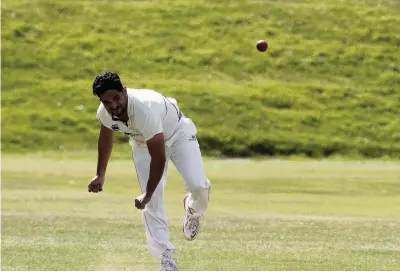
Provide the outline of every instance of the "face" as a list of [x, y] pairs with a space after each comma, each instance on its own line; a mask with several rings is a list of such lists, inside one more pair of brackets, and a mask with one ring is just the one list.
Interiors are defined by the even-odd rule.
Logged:
[[126, 88], [125, 88], [120, 92], [116, 90], [111, 90], [107, 91], [103, 94], [100, 96], [100, 100], [103, 104], [107, 111], [111, 114], [119, 118], [123, 116], [126, 112], [127, 108], [127, 97]]

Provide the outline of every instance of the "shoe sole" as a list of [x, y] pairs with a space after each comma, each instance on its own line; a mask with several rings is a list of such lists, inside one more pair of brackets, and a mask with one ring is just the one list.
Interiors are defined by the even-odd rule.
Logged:
[[[184, 236], [185, 239], [189, 241], [191, 241], [195, 239], [199, 231], [198, 231], [193, 235], [189, 237], [186, 237], [185, 235], [184, 228], [185, 220], [184, 220], [182, 225], [182, 229]], [[184, 207], [185, 213], [186, 211], [186, 200], [189, 195], [188, 193], [187, 196], [186, 194], [183, 200]]]

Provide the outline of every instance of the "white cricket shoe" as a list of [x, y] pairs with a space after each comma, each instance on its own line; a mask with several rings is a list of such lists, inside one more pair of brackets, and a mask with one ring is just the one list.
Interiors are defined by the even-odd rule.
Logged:
[[176, 261], [172, 256], [172, 251], [170, 250], [165, 250], [163, 254], [162, 253], [161, 267], [160, 271], [178, 271]]
[[199, 232], [200, 228], [200, 217], [194, 215], [194, 210], [188, 206], [188, 200], [189, 194], [187, 194], [184, 198], [184, 207], [186, 212], [185, 217], [183, 223], [183, 231], [185, 239], [190, 241], [195, 239]]

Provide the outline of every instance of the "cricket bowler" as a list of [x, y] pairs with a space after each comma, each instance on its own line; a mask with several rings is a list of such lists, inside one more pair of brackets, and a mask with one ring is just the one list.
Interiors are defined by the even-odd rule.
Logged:
[[92, 85], [93, 93], [101, 100], [97, 112], [97, 119], [101, 122], [98, 140], [98, 157], [96, 173], [88, 186], [88, 191], [94, 193], [102, 192], [105, 179], [107, 166], [112, 150], [115, 131], [121, 132], [130, 137], [130, 143], [132, 147], [133, 160], [142, 194], [135, 198], [135, 207], [141, 210], [149, 250], [152, 256], [161, 258], [161, 270], [168, 271], [178, 271], [176, 260], [173, 256], [174, 246], [170, 240], [166, 213], [164, 205], [164, 189], [166, 182], [169, 160], [173, 163], [183, 178], [187, 193], [184, 197], [184, 203], [185, 215], [183, 221], [183, 235], [188, 240], [194, 240], [200, 231], [200, 217], [208, 208], [210, 188], [211, 184], [204, 172], [200, 148], [196, 137], [197, 129], [191, 119], [184, 116], [180, 109], [176, 100], [153, 90], [127, 88], [122, 84], [119, 75], [113, 72], [105, 72], [96, 76]]

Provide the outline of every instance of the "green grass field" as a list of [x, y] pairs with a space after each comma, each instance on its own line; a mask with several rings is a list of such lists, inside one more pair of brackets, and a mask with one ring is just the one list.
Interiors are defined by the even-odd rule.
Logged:
[[[177, 249], [177, 257], [180, 270], [398, 270], [400, 266], [400, 203], [399, 162], [282, 161], [278, 160], [216, 160], [206, 159], [205, 164], [207, 173], [213, 184], [210, 207], [202, 222], [202, 232], [194, 242], [186, 242], [181, 232], [183, 185], [183, 181], [172, 165], [166, 190], [166, 205], [171, 232], [171, 237]], [[139, 193], [134, 167], [130, 160], [111, 159], [105, 189], [101, 194], [88, 194], [87, 185], [95, 170], [95, 152], [77, 159], [70, 157], [19, 155], [2, 155], [2, 270], [159, 270], [159, 261], [150, 257], [147, 250], [140, 212], [133, 207], [133, 200]]]
[[[2, 5], [2, 127], [2, 150], [20, 153], [35, 150], [77, 150], [94, 148], [98, 126], [95, 115], [98, 102], [91, 92], [91, 84], [96, 74], [104, 70], [118, 71], [127, 87], [152, 88], [177, 98], [185, 114], [193, 119], [199, 127], [199, 138], [207, 155], [240, 156], [263, 155], [301, 155], [311, 157], [326, 157], [337, 155], [357, 157], [400, 158], [400, 80], [400, 5], [398, 0], [294, 0], [272, 1], [229, 0], [212, 1], [162, 0], [134, 1], [83, 1], [3, 0]], [[270, 45], [269, 51], [260, 54], [254, 46], [259, 39], [266, 39]], [[119, 137], [117, 142], [126, 142], [126, 137]]]
[[[139, 191], [126, 137], [119, 133], [109, 168], [105, 191], [100, 194], [88, 194], [87, 186], [95, 171], [98, 123], [95, 117], [98, 101], [90, 92], [94, 76], [105, 70], [118, 71], [126, 87], [155, 89], [177, 99], [184, 113], [196, 123], [208, 175], [213, 184], [210, 207], [202, 222], [202, 231], [195, 241], [187, 242], [181, 233], [183, 186], [183, 180], [171, 165], [165, 203], [180, 270], [400, 270], [400, 258], [400, 1], [394, 0], [269, 0], [205, 1], [171, 0], [119, 1], [4, 0], [1, 4], [1, 106], [2, 196], [1, 211], [2, 231], [1, 270], [159, 270], [159, 260], [149, 257], [141, 215], [132, 204]], [[259, 53], [254, 44], [260, 39], [266, 39], [270, 46], [267, 52]], [[276, 159], [265, 160], [265, 155]]]

